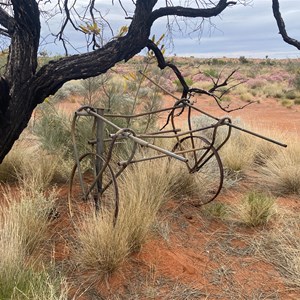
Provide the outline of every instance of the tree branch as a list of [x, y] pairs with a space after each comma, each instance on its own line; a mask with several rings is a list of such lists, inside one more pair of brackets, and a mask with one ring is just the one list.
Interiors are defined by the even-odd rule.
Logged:
[[91, 52], [62, 58], [56, 61], [53, 61], [42, 67], [32, 79], [30, 85], [35, 86], [35, 92], [37, 96], [34, 98], [33, 107], [42, 102], [45, 98], [54, 93], [66, 82], [73, 79], [85, 79], [91, 77], [97, 76], [104, 73], [111, 68], [118, 62], [122, 60], [127, 61], [142, 50], [147, 43], [151, 27], [148, 22], [145, 22], [149, 17], [157, 0], [145, 1], [141, 0], [136, 2], [136, 10], [131, 24], [126, 35], [118, 38], [111, 41], [101, 48]]
[[165, 61], [163, 54], [157, 46], [152, 40], [148, 40], [147, 47], [150, 50], [152, 50], [156, 58], [158, 63], [158, 67], [162, 70], [168, 67], [172, 69], [183, 87], [182, 98], [186, 98], [189, 90], [189, 88], [184, 78], [178, 68], [173, 64]]
[[300, 50], [300, 41], [290, 37], [289, 36], [287, 32], [285, 27], [285, 23], [282, 17], [280, 12], [279, 1], [277, 0], [272, 0], [272, 8], [274, 17], [277, 23], [277, 24], [279, 31], [279, 35], [280, 33], [282, 37], [285, 42], [295, 47], [299, 50]]
[[195, 18], [198, 17], [207, 18], [219, 15], [222, 11], [226, 9], [229, 5], [234, 5], [237, 3], [236, 1], [220, 0], [218, 4], [215, 6], [211, 8], [202, 9], [198, 8], [193, 8], [178, 6], [169, 6], [157, 9], [152, 12], [150, 20], [152, 25], [155, 20], [164, 16], [179, 16]]

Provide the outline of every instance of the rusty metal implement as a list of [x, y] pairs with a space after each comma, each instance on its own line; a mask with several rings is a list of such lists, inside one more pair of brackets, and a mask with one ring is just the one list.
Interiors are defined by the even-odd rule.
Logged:
[[[189, 99], [178, 99], [174, 106], [149, 112], [132, 115], [123, 115], [105, 114], [103, 109], [99, 109], [89, 106], [83, 106], [75, 112], [72, 123], [72, 139], [74, 147], [75, 164], [71, 173], [69, 192], [69, 208], [72, 215], [71, 200], [74, 195], [80, 194], [73, 189], [77, 179], [81, 190], [81, 198], [86, 201], [91, 198], [97, 211], [107, 206], [112, 212], [114, 221], [116, 224], [119, 210], [119, 195], [117, 179], [128, 165], [155, 159], [168, 158], [170, 162], [178, 161], [185, 165], [189, 174], [202, 174], [207, 177], [213, 168], [213, 172], [209, 179], [211, 183], [204, 197], [197, 205], [202, 205], [213, 201], [220, 193], [224, 178], [224, 171], [219, 151], [229, 139], [233, 128], [284, 147], [287, 145], [235, 125], [231, 121], [230, 117], [217, 118], [193, 105]], [[128, 120], [145, 117], [163, 112], [168, 113], [166, 124], [161, 130], [154, 132], [138, 133], [129, 128], [121, 128], [110, 119], [123, 118]], [[95, 149], [85, 153], [79, 153], [76, 132], [76, 125], [80, 117], [89, 117], [94, 119], [95, 129], [95, 139], [87, 141]], [[130, 141], [129, 155], [124, 159], [116, 161], [114, 151], [118, 144]], [[204, 127], [197, 127], [192, 121], [192, 113], [206, 115], [212, 123]], [[176, 126], [176, 116], [180, 115], [185, 110], [187, 110], [187, 127], [184, 131]], [[154, 144], [157, 139], [170, 139], [173, 143], [172, 149], [166, 149]], [[154, 150], [154, 154], [147, 157], [141, 157], [137, 155], [138, 149], [147, 148]], [[222, 127], [222, 138], [217, 134]], [[109, 133], [105, 132], [107, 127], [109, 127]]]

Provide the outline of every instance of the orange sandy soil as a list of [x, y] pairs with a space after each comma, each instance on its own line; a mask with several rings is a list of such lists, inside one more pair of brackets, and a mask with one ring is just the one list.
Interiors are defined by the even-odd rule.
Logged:
[[[285, 285], [283, 276], [270, 264], [259, 258], [251, 244], [251, 239], [259, 234], [261, 228], [251, 229], [229, 222], [216, 220], [204, 214], [203, 209], [193, 207], [186, 199], [178, 200], [171, 199], [161, 211], [159, 217], [161, 228], [166, 228], [153, 233], [142, 247], [139, 253], [134, 254], [127, 258], [119, 270], [107, 278], [103, 279], [95, 272], [82, 271], [70, 261], [71, 254], [70, 245], [74, 239], [73, 230], [67, 211], [67, 193], [66, 188], [62, 186], [58, 207], [60, 216], [54, 223], [51, 240], [55, 243], [50, 253], [55, 259], [57, 264], [69, 277], [68, 281], [72, 287], [70, 294], [77, 299], [285, 299], [300, 299], [300, 291]], [[270, 98], [258, 104], [253, 104], [243, 110], [231, 113], [231, 117], [239, 117], [247, 123], [254, 123], [256, 128], [275, 128], [297, 133], [300, 123], [300, 107], [285, 108]], [[249, 182], [243, 182], [234, 189], [223, 193], [217, 201], [235, 203], [249, 187]], [[226, 114], [219, 110], [213, 100], [205, 98], [198, 98], [195, 105], [216, 116], [222, 116]], [[279, 204], [300, 213], [300, 205], [296, 198], [280, 198]], [[65, 104], [60, 104], [60, 108], [67, 111], [73, 110], [76, 104]], [[171, 105], [175, 102], [167, 95], [165, 105]], [[243, 103], [238, 102], [231, 105], [238, 106]], [[178, 121], [184, 121], [183, 114]]]

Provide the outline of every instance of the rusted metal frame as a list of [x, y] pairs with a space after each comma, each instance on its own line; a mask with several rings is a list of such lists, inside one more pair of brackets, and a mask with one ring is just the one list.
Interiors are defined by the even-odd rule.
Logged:
[[[224, 177], [224, 169], [222, 163], [222, 162], [218, 153], [211, 143], [206, 139], [204, 137], [200, 136], [196, 135], [198, 136], [193, 136], [193, 139], [199, 139], [205, 143], [206, 147], [202, 147], [198, 149], [193, 149], [192, 151], [206, 150], [204, 152], [195, 164], [194, 166], [189, 168], [190, 173], [195, 173], [200, 171], [201, 167], [202, 167], [211, 159], [215, 156], [219, 169], [220, 174], [219, 177], [219, 181], [217, 189], [214, 195], [214, 196], [204, 203], [200, 205], [208, 203], [212, 201], [217, 197], [221, 190], [223, 185]], [[173, 148], [173, 151], [177, 151], [175, 150], [179, 147], [183, 148], [182, 147], [182, 143], [186, 140], [188, 140], [192, 138], [190, 136], [186, 136], [177, 143], [175, 145]], [[207, 155], [211, 150], [212, 154], [207, 157]]]
[[[103, 143], [104, 137], [104, 123], [101, 119], [97, 118], [94, 118], [96, 127], [96, 151], [97, 155], [95, 161], [95, 170], [96, 174], [98, 174], [102, 168], [103, 164], [103, 159], [102, 159], [104, 151], [104, 141]], [[99, 195], [102, 195], [102, 174], [97, 181], [97, 192], [95, 196], [94, 194], [94, 199], [96, 211], [98, 211], [100, 207], [99, 206], [100, 198], [99, 200]], [[97, 108], [96, 110], [98, 114], [103, 116], [104, 112], [104, 109]]]
[[[140, 138], [159, 138], [166, 137], [170, 138], [175, 136], [174, 135], [170, 136], [164, 136], [163, 134], [167, 133], [171, 133], [175, 131], [172, 130], [165, 130], [167, 131], [162, 131], [154, 132], [146, 134], [137, 134], [136, 136]], [[88, 143], [92, 145], [96, 144], [98, 142], [95, 140], [89, 140]], [[102, 141], [106, 142], [110, 142], [111, 140], [111, 138], [107, 138]], [[176, 129], [175, 132], [176, 135], [176, 133], [181, 131], [181, 129]], [[117, 139], [126, 139], [126, 137], [123, 137], [121, 136]], [[111, 136], [115, 135], [113, 134], [109, 135]]]
[[[127, 160], [128, 161], [124, 161], [124, 163], [119, 170], [115, 175], [116, 180], [117, 179], [125, 169], [131, 162], [133, 159], [137, 149], [137, 144], [138, 143], [134, 142], [133, 148], [131, 152], [131, 154]], [[109, 181], [105, 187], [103, 188], [102, 192], [104, 193], [107, 188], [111, 185], [112, 181]]]
[[[181, 137], [191, 133], [191, 132], [193, 133], [200, 132], [204, 130], [210, 129], [215, 127], [215, 124], [214, 124], [201, 128], [193, 129], [190, 131], [186, 131], [178, 134], [170, 135], [163, 135], [165, 134], [158, 135], [160, 134], [155, 135], [151, 135], [141, 134], [142, 135], [137, 134], [136, 137], [141, 138], [155, 138], [153, 139], [162, 138], [172, 138]], [[118, 137], [118, 139], [125, 139], [128, 137], [120, 136], [122, 137]], [[111, 138], [112, 137], [116, 134], [110, 134]], [[107, 141], [111, 141], [111, 139], [107, 139]], [[173, 130], [170, 130], [170, 132], [173, 132]]]
[[[156, 150], [160, 152], [168, 155], [181, 161], [185, 162], [187, 160], [181, 156], [175, 155], [171, 152], [167, 150], [152, 144], [137, 137], [132, 134], [133, 133], [127, 132], [123, 132], [123, 136], [131, 139], [135, 142], [143, 146], [148, 147], [152, 149]], [[120, 130], [124, 130], [110, 121], [103, 117], [99, 115], [95, 112], [91, 110], [87, 110], [87, 112], [96, 117], [100, 118], [105, 122], [117, 129]]]

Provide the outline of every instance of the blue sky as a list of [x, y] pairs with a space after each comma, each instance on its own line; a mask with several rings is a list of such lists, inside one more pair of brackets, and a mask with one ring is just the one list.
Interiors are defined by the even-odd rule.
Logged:
[[[180, 33], [175, 31], [172, 38], [173, 46], [168, 45], [168, 54], [172, 55], [175, 53], [179, 56], [212, 57], [236, 57], [245, 56], [251, 58], [264, 58], [268, 55], [271, 58], [296, 58], [300, 57], [300, 51], [293, 47], [284, 43], [281, 37], [278, 33], [278, 29], [272, 13], [271, 4], [271, 0], [253, 0], [252, 5], [245, 6], [239, 5], [228, 7], [222, 15], [211, 19], [215, 26], [211, 27], [208, 23], [205, 25], [200, 40], [198, 33], [189, 35], [190, 29]], [[300, 40], [300, 0], [280, 0], [282, 14], [285, 20], [288, 32], [291, 36]], [[115, 29], [130, 23], [124, 20], [124, 14], [118, 5], [111, 6], [111, 1], [105, 0], [97, 0], [101, 8], [107, 12], [107, 17]], [[158, 36], [166, 31], [166, 19], [159, 19], [154, 26], [152, 32]], [[70, 36], [75, 39], [75, 46], [78, 47], [83, 43], [82, 36], [77, 36], [73, 32]], [[49, 50], [54, 54], [61, 52], [61, 47], [52, 45]], [[123, 0], [124, 4], [132, 5], [132, 0]], [[129, 13], [133, 7], [129, 7]], [[80, 0], [83, 3], [87, 0]]]

